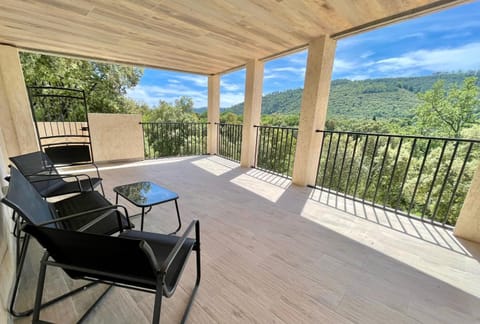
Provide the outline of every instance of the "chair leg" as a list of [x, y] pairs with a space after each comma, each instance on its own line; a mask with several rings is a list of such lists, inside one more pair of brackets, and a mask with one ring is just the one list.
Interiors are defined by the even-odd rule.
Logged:
[[162, 285], [163, 278], [158, 280], [157, 281], [157, 287], [155, 295], [154, 311], [153, 314], [152, 324], [159, 324], [160, 322], [161, 307], [163, 294], [163, 283]]
[[[29, 316], [34, 310], [34, 308], [23, 311], [18, 311], [14, 309], [16, 300], [18, 294], [18, 290], [26, 256], [27, 254], [30, 238], [30, 234], [25, 234], [24, 239], [21, 250], [19, 255], [19, 259], [17, 267], [17, 271], [15, 280], [11, 299], [9, 307], [9, 311], [12, 315], [16, 317], [20, 317]], [[68, 297], [86, 289], [98, 283], [94, 282], [90, 282], [90, 283], [75, 289], [53, 299], [40, 305], [40, 308], [44, 308], [56, 303]]]
[[35, 301], [33, 313], [32, 323], [37, 323], [39, 322], [41, 306], [43, 304], [41, 303], [43, 292], [45, 277], [47, 264], [46, 263], [48, 259], [49, 255], [46, 251], [41, 261], [41, 264], [37, 286], [36, 296]]
[[200, 235], [199, 222], [197, 222], [196, 225], [196, 244], [194, 248], [196, 253], [196, 269], [197, 273], [196, 282], [191, 295], [185, 311], [183, 316], [181, 322], [183, 324], [186, 322], [199, 286], [201, 278], [201, 267], [200, 246]]
[[82, 323], [88, 316], [91, 312], [102, 299], [110, 290], [114, 286], [110, 285], [108, 287], [97, 299], [82, 316], [77, 322], [78, 323]]
[[178, 222], [178, 226], [176, 230], [173, 232], [169, 234], [172, 235], [170, 234], [175, 234], [181, 229], [182, 223], [181, 225], [181, 220], [179, 210], [178, 203], [176, 199], [174, 201], [176, 209], [177, 216]]
[[[28, 248], [30, 237], [31, 235], [25, 234], [24, 240], [21, 247], [17, 264], [16, 278], [15, 279], [9, 310], [10, 313], [15, 316], [24, 316], [22, 312], [18, 312], [14, 310], [14, 307], [18, 291], [18, 288], [23, 268], [26, 255]], [[27, 313], [29, 314], [25, 314], [25, 316], [30, 314], [31, 312]], [[17, 244], [20, 242], [17, 240]], [[17, 248], [18, 251], [18, 245]]]

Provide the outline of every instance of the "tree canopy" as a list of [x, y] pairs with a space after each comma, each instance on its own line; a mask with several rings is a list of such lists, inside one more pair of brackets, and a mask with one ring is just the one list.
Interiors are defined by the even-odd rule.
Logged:
[[446, 88], [444, 80], [440, 80], [435, 83], [431, 90], [419, 94], [419, 98], [422, 103], [416, 108], [416, 113], [422, 133], [427, 134], [435, 133], [441, 135], [447, 136], [460, 137], [462, 129], [472, 125], [476, 119], [474, 114], [480, 103], [479, 97], [479, 87], [476, 85], [477, 77], [469, 77], [464, 80], [462, 87], [460, 88], [455, 84], [450, 89]]
[[25, 80], [27, 86], [57, 86], [82, 89], [86, 94], [88, 107], [90, 112], [124, 113], [129, 111], [141, 109], [135, 102], [125, 96], [126, 90], [135, 86], [139, 83], [140, 79], [143, 74], [143, 69], [135, 67], [125, 66], [75, 59], [22, 52], [20, 56]]

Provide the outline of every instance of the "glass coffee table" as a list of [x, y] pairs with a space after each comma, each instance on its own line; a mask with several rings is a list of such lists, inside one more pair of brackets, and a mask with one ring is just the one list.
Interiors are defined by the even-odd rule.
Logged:
[[146, 215], [152, 208], [152, 206], [165, 203], [170, 201], [174, 201], [178, 220], [178, 228], [173, 232], [171, 234], [177, 233], [181, 227], [181, 222], [177, 199], [179, 198], [178, 194], [149, 181], [144, 181], [118, 186], [113, 189], [116, 194], [116, 204], [118, 204], [118, 197], [121, 196], [134, 205], [141, 208], [141, 213], [136, 215], [141, 215], [141, 231], [143, 231], [145, 213]]

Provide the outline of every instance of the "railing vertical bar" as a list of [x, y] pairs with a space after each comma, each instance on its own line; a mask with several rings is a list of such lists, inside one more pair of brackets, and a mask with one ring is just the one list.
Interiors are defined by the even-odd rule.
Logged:
[[260, 142], [259, 133], [259, 127], [256, 127], [255, 134], [255, 145], [254, 162], [254, 167], [256, 167], [258, 163], [259, 146]]
[[332, 139], [332, 133], [329, 133], [329, 143], [328, 145], [326, 159], [323, 172], [322, 182], [321, 187], [323, 191], [324, 187], [324, 184], [326, 176], [326, 174], [328, 166], [328, 162], [330, 154], [330, 150]]
[[397, 166], [399, 157], [403, 143], [403, 137], [401, 137], [399, 142], [397, 151], [393, 168], [390, 178], [390, 179], [387, 191], [384, 199], [383, 206], [386, 207], [389, 201], [391, 190], [392, 183], [395, 176]]
[[382, 160], [381, 166], [378, 177], [374, 195], [372, 203], [375, 205], [377, 195], [383, 173], [385, 162], [387, 158], [389, 146], [391, 140], [391, 136], [388, 136], [387, 138], [387, 142], [385, 148], [385, 149]]
[[292, 129], [288, 129], [287, 131], [286, 146], [288, 149], [287, 169], [287, 173], [288, 175], [292, 175], [290, 171], [290, 167], [292, 158], [292, 151], [294, 134], [294, 130]]
[[280, 172], [279, 169], [279, 163], [280, 157], [279, 153], [281, 149], [281, 144], [282, 146], [281, 140], [279, 143], [280, 132], [281, 134], [281, 129], [277, 128], [278, 129], [274, 129], [275, 133], [275, 142], [276, 142], [274, 154], [274, 168], [273, 168], [275, 172]]
[[365, 154], [365, 152], [367, 148], [369, 137], [369, 135], [367, 135], [365, 139], [365, 143], [363, 147], [361, 159], [359, 168], [356, 180], [355, 187], [353, 195], [354, 199], [356, 197], [357, 189], [358, 189], [359, 181], [361, 177], [362, 170]]
[[319, 157], [317, 167], [316, 177], [315, 182], [315, 187], [318, 187], [319, 178], [321, 162], [322, 160], [323, 151], [325, 144], [325, 139], [326, 133], [323, 131], [321, 131], [322, 137], [321, 141]]
[[350, 184], [351, 174], [353, 169], [354, 161], [356, 153], [359, 136], [356, 136], [355, 139], [354, 147], [353, 149], [351, 161], [349, 169], [349, 173], [348, 173], [346, 185], [345, 189], [345, 193], [348, 194], [349, 184]]
[[[285, 129], [280, 129], [280, 147], [278, 157], [280, 168], [278, 169], [282, 170], [278, 172], [285, 173], [285, 172], [284, 168], [286, 164], [285, 165], [286, 153], [285, 155], [286, 150], [283, 148], [285, 147], [283, 137], [284, 139]], [[288, 170], [286, 173], [288, 174]]]
[[365, 185], [365, 187], [363, 195], [362, 200], [365, 201], [365, 197], [367, 193], [369, 186], [370, 179], [374, 163], [376, 153], [380, 136], [376, 136], [376, 138], [373, 151], [372, 153], [372, 157], [368, 173]]
[[335, 168], [338, 152], [340, 143], [341, 135], [342, 134], [337, 134], [337, 138], [334, 156], [332, 167], [332, 171], [330, 175], [329, 188], [332, 189], [332, 184], [335, 172]]
[[224, 126], [222, 125], [218, 125], [221, 126], [221, 155], [224, 156], [225, 156], [226, 152], [225, 154], [225, 131], [226, 131]]
[[457, 190], [462, 177], [467, 163], [471, 153], [474, 143], [472, 142], [468, 144], [470, 145], [469, 146], [460, 170], [453, 190], [451, 196], [444, 218], [441, 225], [445, 225], [452, 207], [454, 199], [456, 195]]
[[414, 154], [415, 146], [416, 148], [417, 139], [415, 138], [412, 144], [412, 147], [410, 151], [409, 159], [408, 159], [404, 174], [399, 193], [397, 197], [397, 200], [395, 208], [395, 212], [397, 211], [400, 203], [405, 183], [406, 182], [410, 166], [413, 154]]
[[409, 206], [407, 214], [409, 217], [413, 206], [418, 188], [426, 161], [431, 144], [432, 140], [430, 138], [427, 143], [427, 144], [423, 158], [419, 171], [417, 179]]
[[426, 210], [429, 203], [430, 199], [434, 186], [443, 158], [444, 153], [448, 142], [446, 139], [442, 147], [441, 153], [439, 157], [436, 169], [434, 175], [433, 179], [430, 185], [430, 189], [422, 211], [421, 219], [423, 220], [425, 215]]
[[337, 185], [337, 191], [341, 191], [341, 184], [344, 167], [345, 161], [348, 145], [350, 139], [350, 135], [348, 134], [346, 134], [346, 140], [344, 145], [344, 149], [340, 171], [338, 178]]
[[268, 169], [269, 167], [269, 159], [268, 159], [271, 153], [272, 144], [271, 143], [271, 128], [264, 128], [266, 137], [265, 145], [266, 145], [265, 153], [266, 153], [264, 157], [265, 159], [264, 161], [265, 165], [261, 166]]
[[444, 176], [444, 180], [441, 187], [434, 210], [432, 216], [432, 224], [435, 219], [437, 215], [438, 210], [441, 200], [444, 191], [448, 181], [454, 160], [455, 160], [459, 144], [458, 140], [454, 145], [454, 150], [451, 156], [451, 158], [446, 172]]

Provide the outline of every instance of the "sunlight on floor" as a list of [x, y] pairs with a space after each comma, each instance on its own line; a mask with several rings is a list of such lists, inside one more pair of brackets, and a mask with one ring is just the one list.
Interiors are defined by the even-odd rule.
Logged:
[[277, 202], [278, 200], [284, 193], [289, 186], [290, 185], [290, 181], [275, 175], [267, 174], [261, 171], [253, 169], [244, 174], [238, 176], [230, 181], [230, 182], [239, 186], [251, 192], [272, 202]]
[[[302, 217], [336, 232], [340, 234], [414, 268], [426, 274], [473, 295], [478, 297], [478, 291], [471, 288], [467, 281], [459, 282], [458, 274], [453, 271], [454, 266], [447, 263], [444, 257], [445, 249], [455, 252], [447, 262], [470, 262], [474, 265], [478, 263], [474, 258], [466, 259], [464, 258], [471, 255], [453, 235], [451, 231], [405, 217], [396, 215], [397, 222], [403, 223], [405, 227], [401, 231], [390, 223], [390, 227], [385, 225], [375, 215], [386, 214], [385, 211], [360, 204], [357, 205], [357, 214], [347, 215], [343, 209], [345, 205], [341, 204], [334, 208], [326, 210], [327, 206], [333, 207], [333, 202], [320, 200], [317, 192], [308, 199], [301, 213]], [[431, 244], [428, 255], [419, 252], [418, 248], [421, 241], [427, 242]], [[390, 228], [392, 232], [382, 231], [383, 235], [379, 235], [379, 225]], [[439, 267], [452, 268], [452, 271], [439, 271]], [[470, 276], [470, 273], [462, 273], [461, 276]], [[406, 223], [415, 229], [407, 228]], [[351, 201], [344, 203], [354, 205]], [[360, 222], [362, 230], [358, 230]], [[391, 239], [385, 239], [386, 234]]]
[[193, 161], [192, 164], [216, 176], [219, 176], [228, 172], [235, 168], [239, 167], [238, 163], [223, 159], [216, 156], [213, 156], [205, 158], [199, 160]]

